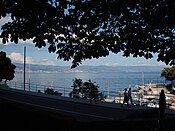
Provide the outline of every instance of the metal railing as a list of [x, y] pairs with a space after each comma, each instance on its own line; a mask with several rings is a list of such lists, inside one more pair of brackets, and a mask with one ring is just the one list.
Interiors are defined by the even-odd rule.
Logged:
[[72, 88], [61, 87], [57, 86], [44, 85], [36, 84], [29, 83], [25, 83], [25, 90], [24, 88], [24, 84], [20, 82], [8, 82], [7, 84], [10, 88], [14, 88], [16, 89], [28, 91], [35, 92], [40, 92], [44, 93], [47, 88], [50, 88], [57, 92], [62, 93], [63, 96], [69, 96], [70, 91], [71, 93]]
[[[71, 92], [73, 88], [67, 87], [54, 86], [46, 85], [35, 84], [29, 83], [25, 83], [25, 91], [38, 92], [40, 92], [45, 93], [45, 92], [47, 88], [51, 88], [55, 91], [57, 91], [57, 92], [62, 94], [62, 96], [69, 97], [69, 93]], [[123, 93], [120, 91], [101, 90], [100, 91], [103, 95], [104, 97], [105, 95], [105, 101], [108, 102], [122, 103], [123, 101]], [[18, 82], [8, 82], [7, 84], [10, 88], [21, 89], [19, 90], [24, 90], [24, 83]], [[157, 99], [158, 99], [158, 96], [155, 94], [144, 94], [144, 100], [145, 99], [149, 98], [148, 99], [153, 97]], [[133, 100], [141, 101], [139, 100], [143, 99], [139, 94], [133, 94], [132, 97], [133, 95]]]
[[[24, 87], [24, 83], [20, 82], [8, 82], [7, 84], [10, 88], [14, 88], [16, 89], [28, 91], [35, 92], [40, 92], [44, 93], [48, 87], [49, 88], [50, 88], [57, 92], [62, 94], [62, 96], [64, 96], [69, 97], [69, 93], [71, 92], [73, 88], [67, 87], [54, 86], [48, 85], [35, 84], [29, 83], [25, 83], [25, 90]], [[116, 98], [120, 97], [118, 92], [117, 91], [101, 90], [100, 91], [103, 95], [105, 98], [110, 99], [114, 101], [116, 100]]]

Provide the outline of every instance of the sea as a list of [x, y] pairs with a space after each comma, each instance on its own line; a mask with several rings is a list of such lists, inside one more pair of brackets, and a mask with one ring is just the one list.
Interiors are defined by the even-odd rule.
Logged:
[[[89, 80], [90, 80], [99, 86], [99, 91], [117, 92], [124, 89], [129, 87], [133, 88], [146, 84], [164, 84], [168, 83], [165, 79], [165, 78], [160, 77], [161, 75], [161, 71], [146, 71], [142, 72], [138, 71], [126, 71], [118, 72], [120, 71], [114, 72], [110, 71], [90, 72], [84, 72], [76, 71], [74, 72], [59, 72], [55, 73], [41, 72], [28, 72], [24, 74], [23, 72], [17, 72], [15, 73], [15, 77], [11, 82], [27, 83], [31, 85], [43, 85], [46, 87], [52, 87], [68, 89], [72, 90], [71, 89], [73, 84], [73, 80], [75, 80], [75, 78], [82, 79], [84, 83], [85, 82]], [[35, 87], [37, 86], [31, 86], [32, 87], [30, 88]], [[24, 79], [25, 76], [25, 81]]]

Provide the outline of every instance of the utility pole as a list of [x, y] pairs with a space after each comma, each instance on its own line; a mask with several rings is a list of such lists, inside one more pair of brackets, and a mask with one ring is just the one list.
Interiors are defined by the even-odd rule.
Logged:
[[25, 90], [25, 72], [26, 60], [26, 46], [24, 46], [24, 92]]
[[29, 65], [29, 92], [30, 90], [30, 63]]

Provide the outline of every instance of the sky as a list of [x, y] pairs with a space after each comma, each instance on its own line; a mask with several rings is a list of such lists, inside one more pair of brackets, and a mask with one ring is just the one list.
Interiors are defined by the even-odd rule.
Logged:
[[[3, 44], [2, 41], [2, 39], [0, 39], [0, 51], [2, 51], [6, 52], [8, 58], [9, 57], [12, 61], [12, 63], [23, 63], [24, 59], [24, 47], [26, 47], [26, 63], [29, 64], [35, 64], [50, 65], [69, 66], [71, 67], [72, 63], [72, 61], [65, 61], [58, 59], [57, 58], [57, 54], [55, 53], [49, 53], [48, 50], [48, 46], [40, 48], [37, 47], [36, 48], [34, 43], [32, 43], [32, 40], [23, 41], [19, 41], [19, 43], [18, 44], [12, 43]], [[157, 57], [156, 53], [152, 59], [146, 59], [142, 57], [134, 58], [132, 56], [127, 58], [122, 56], [122, 53], [114, 54], [115, 53], [110, 53], [109, 56], [105, 57], [102, 57], [98, 59], [93, 58], [95, 59], [87, 60], [83, 61], [81, 65], [86, 65], [97, 66], [101, 65], [112, 66], [167, 66], [162, 62], [157, 62]], [[0, 28], [5, 22], [9, 21], [9, 17], [8, 17], [0, 20]]]

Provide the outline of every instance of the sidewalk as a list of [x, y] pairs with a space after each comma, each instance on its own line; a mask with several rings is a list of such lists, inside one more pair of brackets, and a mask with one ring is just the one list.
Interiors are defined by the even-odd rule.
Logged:
[[174, 119], [175, 121], [175, 110], [167, 109], [165, 111], [165, 118], [168, 119]]

